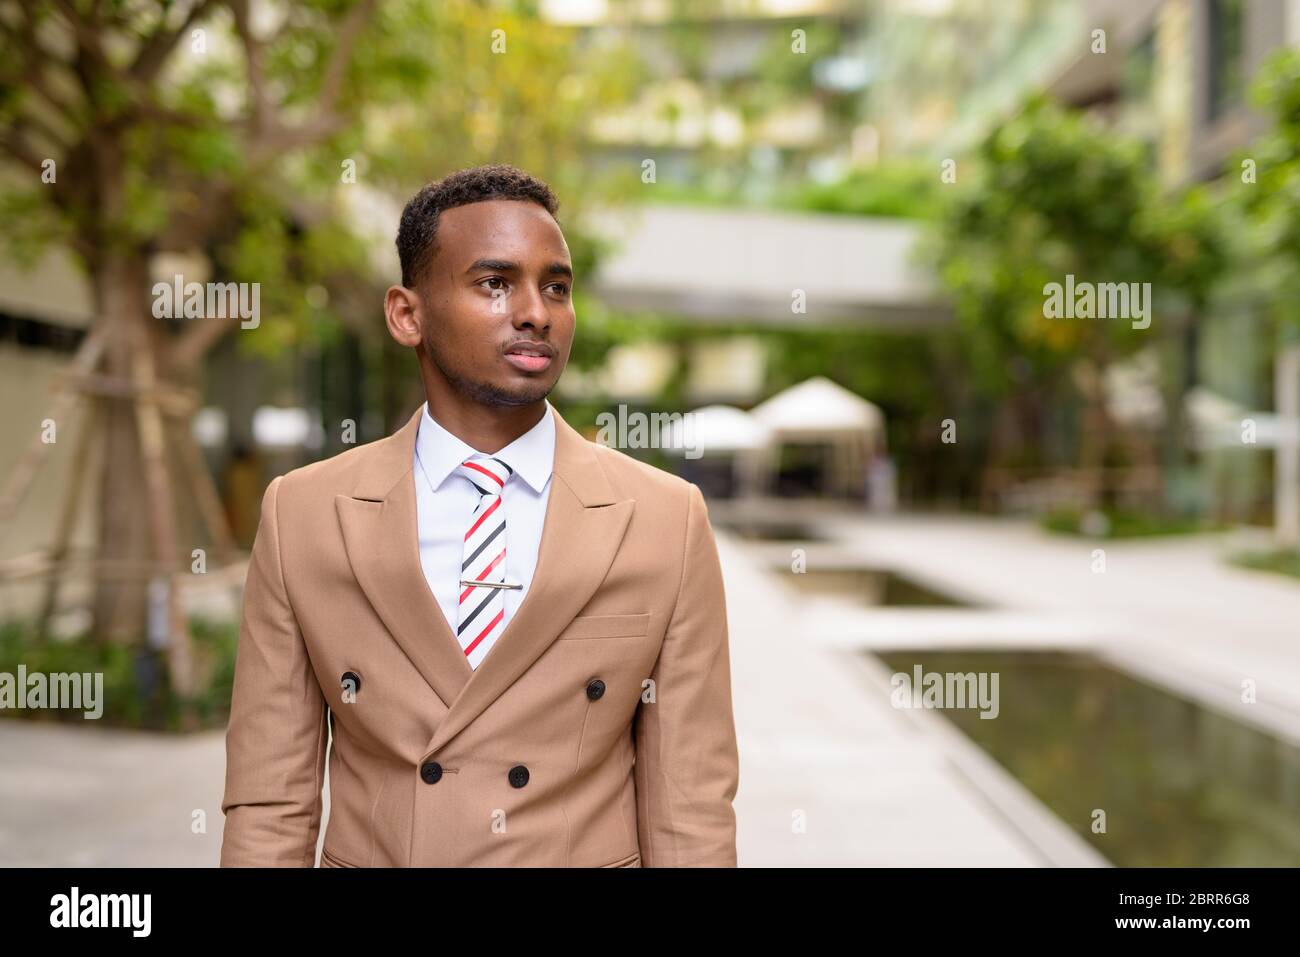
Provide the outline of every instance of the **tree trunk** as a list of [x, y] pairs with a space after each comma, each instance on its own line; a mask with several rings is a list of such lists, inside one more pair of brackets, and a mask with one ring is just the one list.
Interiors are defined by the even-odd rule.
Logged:
[[1020, 475], [1008, 476], [1013, 467], [1010, 450], [1017, 445], [1016, 422], [1013, 396], [998, 401], [994, 414], [979, 483], [979, 500], [981, 509], [987, 511], [1000, 511], [1002, 492], [1018, 479]]
[[[148, 582], [139, 571], [152, 557], [150, 538], [149, 500], [135, 406], [130, 397], [97, 397], [101, 410], [99, 421], [103, 434], [102, 472], [100, 478], [98, 556], [101, 562], [95, 584], [93, 607], [93, 633], [99, 641], [129, 644], [143, 642], [146, 633]], [[115, 253], [105, 256], [93, 275], [98, 320], [107, 332], [103, 374], [124, 381], [131, 380], [134, 343], [150, 341], [144, 324], [149, 314], [147, 262], [142, 254]]]
[[1086, 389], [1080, 455], [1080, 468], [1086, 490], [1088, 509], [1107, 509], [1115, 505], [1116, 493], [1109, 461], [1112, 435], [1112, 424], [1107, 403], [1108, 395], [1106, 376], [1108, 361], [1103, 349], [1097, 348], [1085, 368]]

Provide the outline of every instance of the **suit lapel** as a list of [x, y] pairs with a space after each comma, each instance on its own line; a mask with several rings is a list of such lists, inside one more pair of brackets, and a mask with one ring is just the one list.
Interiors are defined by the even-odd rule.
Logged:
[[399, 431], [378, 446], [353, 495], [337, 495], [336, 506], [352, 571], [368, 599], [410, 661], [447, 706], [456, 698], [472, 671], [426, 581], [420, 559], [413, 465], [415, 438], [422, 413], [420, 409]]
[[631, 499], [619, 501], [590, 444], [552, 408], [556, 429], [555, 462], [535, 574], [522, 604], [477, 669], [471, 669], [428, 584], [420, 564], [413, 464], [415, 441], [423, 409], [418, 410], [403, 428], [375, 446], [351, 495], [337, 495], [336, 506], [351, 567], [362, 590], [410, 661], [449, 708], [427, 750], [436, 751], [467, 726], [529, 668], [590, 599], [606, 575], [623, 538], [635, 505]]

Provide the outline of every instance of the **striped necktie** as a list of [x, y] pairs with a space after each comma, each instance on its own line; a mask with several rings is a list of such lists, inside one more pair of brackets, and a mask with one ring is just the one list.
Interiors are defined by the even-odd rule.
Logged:
[[[479, 501], [468, 522], [463, 543], [463, 559], [460, 576], [461, 581], [505, 582], [506, 532], [501, 492], [514, 471], [505, 462], [485, 454], [477, 453], [458, 466], [458, 473], [470, 481], [480, 494]], [[476, 669], [504, 629], [504, 589], [475, 585], [459, 587], [459, 620], [457, 638], [472, 669]]]

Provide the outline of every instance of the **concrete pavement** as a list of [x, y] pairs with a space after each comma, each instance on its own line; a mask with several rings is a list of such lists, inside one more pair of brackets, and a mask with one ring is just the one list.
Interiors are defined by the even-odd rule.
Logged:
[[[718, 531], [727, 585], [735, 710], [741, 758], [741, 781], [736, 801], [740, 866], [991, 866], [1102, 865], [1104, 861], [991, 760], [934, 712], [895, 710], [889, 703], [887, 670], [860, 650], [850, 631], [856, 616], [848, 606], [821, 604], [817, 621], [807, 617], [804, 599], [767, 566], [762, 549]], [[224, 733], [212, 731], [184, 738], [100, 728], [0, 720], [0, 866], [213, 866], [218, 858], [223, 819], [219, 808], [224, 776]], [[206, 815], [206, 832], [195, 833], [196, 811]]]

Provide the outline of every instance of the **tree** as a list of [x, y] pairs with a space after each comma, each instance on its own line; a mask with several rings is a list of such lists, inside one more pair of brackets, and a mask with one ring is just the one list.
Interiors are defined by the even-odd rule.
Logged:
[[989, 132], [966, 167], [965, 182], [941, 215], [932, 242], [941, 280], [950, 291], [978, 384], [1003, 404], [993, 450], [995, 465], [1018, 436], [1022, 449], [1042, 448], [1046, 407], [1077, 394], [1084, 404], [1079, 456], [1094, 504], [1104, 504], [1112, 495], [1106, 465], [1116, 431], [1107, 410], [1106, 372], [1111, 363], [1149, 344], [1161, 329], [1124, 318], [1049, 318], [1048, 284], [1064, 284], [1068, 275], [1079, 283], [1149, 283], [1165, 304], [1182, 297], [1200, 305], [1219, 261], [1214, 230], [1200, 194], [1185, 198], [1163, 194], [1148, 172], [1142, 145], [1102, 128], [1085, 115], [1066, 111], [1035, 97], [1020, 112]]
[[[99, 566], [177, 570], [190, 549], [177, 541], [176, 458], [192, 460], [185, 385], [194, 383], [208, 350], [243, 324], [223, 319], [154, 319], [153, 274], [160, 253], [200, 254], [223, 280], [258, 284], [264, 321], [242, 334], [254, 349], [276, 350], [311, 335], [320, 321], [341, 318], [305, 290], [335, 290], [374, 275], [373, 258], [346, 199], [355, 182], [405, 195], [418, 184], [469, 162], [506, 161], [524, 165], [562, 187], [580, 182], [581, 125], [591, 104], [620, 95], [619, 50], [574, 55], [575, 34], [527, 15], [457, 0], [311, 0], [292, 4], [246, 0], [5, 0], [0, 3], [0, 152], [8, 161], [0, 211], [12, 252], [29, 260], [52, 242], [71, 249], [89, 277], [96, 315], [75, 364], [77, 389], [92, 396], [105, 456], [99, 483]], [[94, 633], [103, 640], [135, 642], [145, 633], [148, 575], [116, 580], [99, 575], [94, 600]], [[172, 681], [186, 686], [184, 627], [172, 589]], [[591, 180], [568, 193], [578, 199], [600, 194]]]

